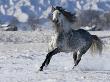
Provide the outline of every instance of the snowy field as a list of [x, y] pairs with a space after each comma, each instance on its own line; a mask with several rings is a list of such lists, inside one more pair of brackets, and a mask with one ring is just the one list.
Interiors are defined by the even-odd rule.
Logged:
[[[39, 72], [38, 70], [40, 66], [44, 60], [47, 53], [48, 44], [47, 44], [51, 34], [53, 33], [49, 31], [50, 32], [44, 31], [46, 32], [40, 32], [36, 31], [38, 32], [0, 32], [0, 82], [110, 82], [110, 53], [109, 55], [110, 49], [109, 42], [109, 38], [103, 38], [105, 45], [102, 55], [103, 56], [97, 56], [99, 55], [94, 56], [94, 57], [89, 54], [91, 53], [87, 52], [84, 56], [83, 54], [82, 60], [78, 66], [73, 70], [72, 68], [73, 66], [73, 62], [72, 53], [61, 53], [54, 55], [48, 67], [46, 68], [45, 68], [43, 72]], [[105, 32], [103, 33], [97, 32], [92, 34], [96, 34], [101, 37], [102, 34], [106, 36], [110, 35], [110, 33]]]

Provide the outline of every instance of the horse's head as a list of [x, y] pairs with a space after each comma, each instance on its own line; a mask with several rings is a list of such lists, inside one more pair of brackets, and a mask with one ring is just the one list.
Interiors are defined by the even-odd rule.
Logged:
[[68, 21], [73, 23], [74, 22], [76, 21], [76, 15], [75, 17], [76, 14], [75, 13], [73, 14], [67, 11], [61, 7], [58, 6], [54, 7], [52, 5], [52, 12], [51, 10], [52, 14], [52, 21], [55, 23], [60, 24], [63, 19], [64, 21], [63, 17], [65, 17]]
[[59, 9], [58, 10], [56, 6], [56, 8], [52, 7], [52, 21], [55, 23], [60, 23], [61, 22], [62, 14], [60, 10]]

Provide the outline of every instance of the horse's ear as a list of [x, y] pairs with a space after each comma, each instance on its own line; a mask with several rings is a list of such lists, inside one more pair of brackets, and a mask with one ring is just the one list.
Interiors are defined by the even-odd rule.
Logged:
[[55, 9], [55, 7], [53, 5], [51, 11], [53, 12]]

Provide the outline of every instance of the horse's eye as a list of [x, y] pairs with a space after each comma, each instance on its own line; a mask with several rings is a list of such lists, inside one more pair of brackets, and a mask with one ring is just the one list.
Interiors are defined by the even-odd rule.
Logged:
[[59, 12], [59, 16], [61, 13], [62, 12]]

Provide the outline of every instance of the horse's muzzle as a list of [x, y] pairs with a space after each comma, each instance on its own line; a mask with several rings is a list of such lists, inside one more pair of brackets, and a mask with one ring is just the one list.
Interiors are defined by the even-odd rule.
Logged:
[[52, 21], [55, 23], [58, 23], [58, 20], [56, 19]]

